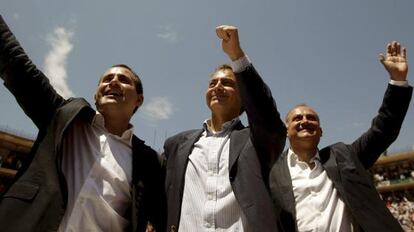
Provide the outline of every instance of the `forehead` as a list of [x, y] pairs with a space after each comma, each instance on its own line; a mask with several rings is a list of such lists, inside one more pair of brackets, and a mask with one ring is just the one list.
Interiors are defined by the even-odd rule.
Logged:
[[105, 73], [101, 76], [103, 77], [111, 75], [123, 75], [128, 77], [132, 79], [134, 76], [134, 75], [131, 71], [126, 68], [122, 67], [112, 67], [105, 71]]
[[223, 79], [230, 79], [235, 80], [235, 76], [232, 70], [228, 69], [222, 69], [216, 72], [211, 76], [210, 81], [214, 80]]
[[291, 110], [288, 115], [288, 120], [290, 120], [293, 116], [300, 115], [312, 115], [316, 117], [319, 120], [318, 114], [310, 107], [306, 106], [300, 106]]

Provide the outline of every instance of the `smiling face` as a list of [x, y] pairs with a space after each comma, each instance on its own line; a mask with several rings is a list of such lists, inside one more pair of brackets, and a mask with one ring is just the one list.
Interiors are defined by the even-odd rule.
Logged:
[[303, 105], [304, 106], [298, 106], [293, 109], [289, 112], [286, 120], [287, 126], [287, 136], [290, 142], [293, 147], [298, 146], [305, 146], [308, 148], [316, 148], [319, 143], [320, 139], [322, 135], [322, 130], [320, 126], [319, 118], [317, 114], [311, 107]]
[[100, 80], [95, 96], [96, 105], [97, 109], [100, 113], [104, 114], [108, 112], [113, 112], [127, 114], [126, 116], [131, 116], [135, 111], [143, 102], [143, 95], [137, 93], [136, 85], [138, 78], [128, 69], [124, 67], [116, 66], [117, 67], [112, 67], [105, 72]]
[[215, 72], [210, 79], [208, 88], [206, 94], [206, 101], [208, 106], [211, 110], [213, 114], [220, 115], [225, 115], [230, 119], [238, 116], [240, 112], [241, 106], [241, 102], [235, 76], [231, 69], [225, 68], [227, 69], [221, 69]]

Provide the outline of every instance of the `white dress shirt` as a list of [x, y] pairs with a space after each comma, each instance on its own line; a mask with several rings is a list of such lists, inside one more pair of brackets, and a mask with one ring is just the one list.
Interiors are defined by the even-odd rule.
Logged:
[[289, 148], [288, 155], [288, 166], [292, 180], [292, 184], [295, 201], [296, 215], [298, 230], [302, 232], [308, 231], [317, 232], [323, 232], [327, 231], [334, 232], [343, 232], [352, 231], [352, 218], [347, 208], [338, 193], [319, 160], [319, 153], [309, 162], [314, 162], [315, 166], [312, 170], [307, 163], [299, 160], [297, 155]]
[[93, 122], [89, 124], [76, 119], [73, 123], [67, 130], [63, 142], [63, 147], [62, 170], [67, 182], [68, 192], [68, 202], [65, 214], [60, 225], [59, 231], [122, 231], [130, 223], [123, 216], [130, 203], [130, 187], [132, 179], [132, 148], [131, 144], [133, 132], [132, 126], [120, 137], [109, 133], [104, 126], [104, 119], [102, 115], [97, 113], [94, 118]]

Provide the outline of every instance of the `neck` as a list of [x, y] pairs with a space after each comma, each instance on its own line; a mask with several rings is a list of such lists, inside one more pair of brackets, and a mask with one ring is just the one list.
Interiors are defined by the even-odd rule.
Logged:
[[233, 115], [220, 115], [212, 114], [211, 123], [210, 122], [210, 127], [214, 132], [221, 131], [224, 123], [225, 123], [231, 120], [237, 116]]
[[291, 148], [296, 155], [297, 155], [299, 160], [307, 163], [308, 165], [313, 165], [313, 161], [312, 164], [310, 162], [311, 159], [317, 154], [318, 150], [316, 146], [308, 147], [300, 146], [293, 144], [291, 144]]
[[120, 136], [127, 130], [129, 125], [130, 117], [125, 117], [120, 114], [103, 114], [104, 119], [105, 123], [105, 128], [112, 134]]

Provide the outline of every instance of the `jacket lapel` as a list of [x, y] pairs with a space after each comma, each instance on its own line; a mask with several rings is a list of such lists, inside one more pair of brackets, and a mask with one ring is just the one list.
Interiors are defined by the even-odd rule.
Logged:
[[341, 177], [339, 171], [338, 165], [337, 158], [335, 155], [331, 154], [331, 150], [330, 147], [329, 147], [322, 149], [320, 152], [321, 163], [329, 178], [333, 183], [336, 189], [342, 194], [343, 192], [343, 188], [341, 182]]
[[[280, 161], [275, 164], [277, 165], [273, 168], [272, 175], [275, 177], [271, 178], [278, 183], [276, 188], [273, 189], [276, 191], [276, 198], [278, 199], [278, 202], [282, 207], [284, 209], [291, 213], [292, 215], [296, 215], [295, 204], [295, 200], [294, 198], [292, 182], [290, 172], [288, 166], [288, 149], [282, 153]], [[282, 196], [278, 198], [277, 196]]]
[[82, 98], [71, 98], [65, 106], [66, 107], [62, 107], [56, 112], [57, 116], [55, 118], [59, 118], [59, 122], [57, 123], [55, 131], [60, 133], [55, 136], [55, 143], [57, 149], [61, 146], [62, 136], [69, 124], [73, 122], [74, 118], [78, 116], [82, 111], [85, 121], [91, 122], [93, 118], [96, 113], [90, 106], [88, 102]]
[[240, 154], [243, 149], [248, 141], [248, 140], [250, 136], [250, 131], [248, 130], [241, 130], [245, 128], [241, 122], [238, 122], [235, 126], [233, 130], [230, 135], [230, 139], [229, 158], [229, 171], [231, 170]]
[[186, 172], [186, 168], [188, 161], [188, 156], [190, 155], [194, 145], [201, 135], [203, 131], [202, 129], [193, 132], [186, 136], [185, 141], [179, 145], [179, 147], [177, 153], [176, 161], [176, 165], [175, 169], [177, 173], [176, 178], [176, 182], [178, 185], [176, 186], [180, 187], [176, 190], [179, 190], [181, 194], [183, 190], [183, 189], [185, 170]]

